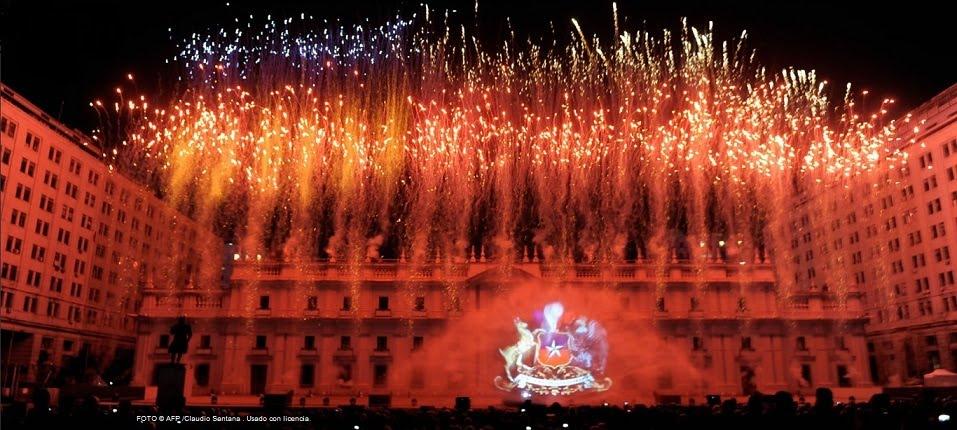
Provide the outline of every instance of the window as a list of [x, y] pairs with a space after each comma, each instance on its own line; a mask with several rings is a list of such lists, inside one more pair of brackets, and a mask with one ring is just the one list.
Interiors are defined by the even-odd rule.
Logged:
[[204, 349], [206, 350], [211, 349], [211, 336], [209, 335], [202, 335], [200, 338], [200, 342], [199, 349]]
[[71, 222], [73, 221], [74, 213], [75, 213], [74, 208], [66, 205], [63, 205], [62, 209], [61, 210], [61, 219], [68, 221], [66, 222]]
[[41, 273], [33, 270], [28, 270], [28, 274], [26, 279], [26, 283], [28, 286], [39, 287], [41, 282]]
[[12, 307], [14, 297], [14, 293], [3, 290], [0, 290], [0, 304], [9, 312]]
[[932, 315], [933, 311], [931, 301], [926, 299], [918, 301], [918, 309], [921, 316], [925, 316]]
[[415, 299], [414, 306], [414, 310], [417, 311], [422, 312], [420, 311], [425, 311], [425, 297], [421, 296], [417, 296]]
[[388, 369], [387, 365], [383, 364], [377, 364], [374, 366], [373, 385], [379, 387], [385, 386], [387, 382]]
[[338, 383], [343, 384], [350, 384], [352, 381], [352, 368], [351, 364], [344, 363], [339, 365], [337, 375], [337, 379]]
[[51, 291], [58, 293], [62, 292], [63, 278], [56, 277], [51, 275], [50, 279], [50, 283], [49, 287]]
[[309, 296], [307, 299], [306, 309], [312, 311], [314, 311], [318, 309], [318, 297], [316, 296]]
[[922, 243], [922, 239], [921, 232], [919, 231], [915, 231], [908, 234], [908, 238], [909, 244], [910, 246], [914, 246], [919, 244]]
[[103, 278], [104, 269], [100, 266], [93, 264], [92, 269], [91, 275], [94, 279], [98, 280], [102, 280]]
[[59, 230], [58, 228], [57, 240], [58, 242], [68, 246], [70, 245], [71, 233], [68, 231], [61, 228]]
[[704, 343], [702, 338], [697, 336], [693, 336], [695, 337], [692, 337], [692, 350], [695, 351], [700, 351], [704, 350]]
[[838, 380], [838, 387], [850, 387], [852, 383], [850, 376], [849, 377], [849, 372], [846, 365], [837, 365], [836, 369]]
[[300, 370], [300, 374], [299, 387], [313, 387], [315, 378], [315, 364], [302, 364]]
[[304, 337], [304, 342], [303, 349], [308, 350], [316, 350], [315, 336], [311, 335], [308, 335]]
[[82, 164], [77, 160], [73, 158], [71, 158], [68, 169], [70, 173], [72, 173], [76, 175], [80, 175], [82, 167]]
[[37, 313], [38, 297], [32, 296], [25, 296], [23, 304], [23, 311], [35, 314]]
[[66, 182], [65, 190], [65, 194], [73, 199], [77, 199], [78, 191], [78, 186], [74, 184], [69, 181]]
[[926, 261], [924, 253], [920, 253], [912, 256], [912, 264], [913, 268], [917, 268], [926, 266]]
[[378, 303], [377, 310], [382, 311], [390, 310], [389, 309], [389, 297], [387, 296], [379, 296], [378, 299]]
[[93, 221], [93, 217], [85, 214], [83, 214], [81, 218], [81, 221], [80, 226], [85, 229], [88, 230], [92, 231]]
[[22, 239], [12, 236], [7, 236], [6, 245], [5, 247], [6, 251], [15, 254], [20, 254], [22, 247]]
[[957, 311], [957, 295], [952, 295], [947, 297], [943, 297], [943, 302], [944, 308], [946, 313]]
[[15, 225], [21, 228], [25, 226], [25, 222], [27, 217], [25, 212], [22, 212], [14, 208], [11, 213], [10, 224]]
[[270, 309], [270, 297], [267, 295], [261, 295], [259, 299], [259, 307], [258, 309], [262, 310], [266, 310]]
[[376, 339], [376, 351], [388, 351], [388, 337], [386, 336], [377, 336]]
[[48, 151], [48, 159], [56, 164], [59, 164], [62, 156], [62, 152], [59, 150], [51, 146]]
[[58, 185], [58, 175], [47, 170], [44, 175], [43, 183], [53, 189], [57, 189]]
[[2, 155], [0, 155], [0, 162], [2, 162], [2, 164], [9, 165], [11, 160], [12, 152], [11, 150], [7, 148], [3, 148], [2, 151]]
[[207, 363], [202, 363], [195, 366], [194, 378], [196, 386], [205, 387], [209, 385], [210, 369], [210, 365]]
[[881, 199], [881, 203], [882, 209], [887, 209], [891, 207], [893, 207], [894, 203], [893, 197], [891, 196], [887, 196]]
[[42, 194], [39, 205], [41, 210], [49, 213], [53, 213], [54, 207], [54, 199]]
[[60, 318], [60, 303], [54, 300], [50, 300], [48, 303], [46, 314], [49, 317], [56, 318]]
[[752, 345], [752, 338], [750, 337], [742, 337], [741, 340], [741, 349], [743, 350], [747, 350], [749, 351], [754, 349]]
[[900, 250], [900, 242], [898, 238], [894, 238], [894, 239], [888, 241], [888, 248], [891, 252], [895, 252]]
[[16, 188], [15, 195], [16, 198], [28, 203], [31, 201], [32, 189], [29, 187], [18, 183]]
[[32, 133], [27, 132], [27, 147], [34, 152], [40, 151], [40, 137]]
[[17, 129], [17, 123], [14, 122], [7, 117], [3, 116], [4, 117], [0, 117], [0, 134], [6, 134], [9, 138], [14, 139]]
[[937, 262], [950, 261], [949, 246], [943, 246], [943, 247], [934, 249], [935, 261]]
[[25, 158], [22, 158], [21, 161], [19, 171], [25, 174], [30, 177], [34, 177], [36, 168], [36, 163]]
[[412, 350], [415, 351], [421, 350], [423, 346], [424, 342], [424, 337], [422, 336], [413, 336], [412, 343]]
[[18, 266], [14, 265], [4, 262], [0, 267], [0, 278], [15, 282], [18, 280]]
[[53, 266], [54, 270], [61, 273], [65, 273], [67, 263], [67, 259], [66, 255], [59, 252], [55, 252], [54, 257]]
[[76, 282], [71, 282], [70, 292], [70, 296], [78, 298], [81, 297], [83, 289], [83, 285]]
[[939, 286], [942, 288], [955, 285], [955, 276], [953, 270], [945, 272], [938, 273]]
[[257, 335], [255, 339], [255, 344], [254, 349], [259, 350], [263, 350], [267, 348], [267, 337], [264, 335]]
[[341, 336], [340, 338], [340, 342], [339, 349], [342, 350], [351, 350], [351, 337], [349, 336]]
[[809, 385], [813, 384], [812, 375], [811, 365], [807, 364], [801, 364], [801, 378]]
[[796, 339], [796, 349], [800, 351], [806, 351], [808, 350], [806, 342], [806, 338], [803, 336], [798, 336]]
[[31, 259], [42, 263], [45, 259], [45, 254], [46, 248], [33, 243], [31, 250]]
[[168, 334], [161, 334], [159, 337], [158, 347], [161, 348], [167, 348], [169, 347], [170, 337]]
[[344, 297], [343, 298], [341, 311], [350, 311], [352, 308], [352, 298], [348, 296]]

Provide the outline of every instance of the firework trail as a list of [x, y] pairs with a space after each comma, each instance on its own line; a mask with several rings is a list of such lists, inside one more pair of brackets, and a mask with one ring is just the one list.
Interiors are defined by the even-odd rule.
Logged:
[[[243, 257], [296, 263], [326, 258], [354, 268], [367, 261], [398, 258], [414, 265], [453, 264], [484, 258], [505, 264], [530, 259], [557, 266], [644, 260], [658, 268], [660, 297], [667, 262], [689, 258], [699, 270], [709, 261], [722, 260], [738, 264], [769, 261], [785, 269], [791, 260], [787, 237], [789, 209], [796, 194], [840, 185], [850, 178], [872, 174], [873, 167], [895, 157], [886, 144], [895, 134], [895, 126], [880, 115], [859, 114], [850, 88], [844, 101], [829, 100], [827, 86], [812, 72], [793, 70], [769, 73], [746, 47], [746, 33], [732, 41], [716, 41], [711, 27], [701, 30], [682, 24], [676, 33], [620, 30], [616, 13], [613, 41], [588, 36], [575, 21], [568, 43], [540, 43], [513, 39], [489, 48], [448, 13], [439, 17], [433, 11], [376, 25], [343, 26], [304, 16], [256, 24], [255, 19], [185, 39], [173, 61], [181, 65], [183, 86], [163, 105], [119, 97], [115, 104], [94, 103], [109, 124], [96, 138], [113, 148], [111, 162], [155, 184], [169, 200], [240, 247]], [[778, 289], [787, 297], [794, 281], [782, 276]]]

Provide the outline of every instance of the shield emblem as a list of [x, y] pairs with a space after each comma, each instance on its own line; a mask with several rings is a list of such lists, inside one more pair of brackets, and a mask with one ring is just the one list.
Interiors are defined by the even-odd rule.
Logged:
[[572, 359], [572, 355], [569, 344], [572, 335], [562, 332], [548, 332], [546, 333], [538, 333], [536, 337], [537, 346], [536, 353], [536, 361], [541, 364], [546, 366], [557, 367], [568, 365]]

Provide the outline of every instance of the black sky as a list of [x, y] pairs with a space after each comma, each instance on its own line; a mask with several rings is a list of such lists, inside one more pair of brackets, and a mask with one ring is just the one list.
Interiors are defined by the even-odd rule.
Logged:
[[[106, 98], [127, 73], [134, 73], [143, 88], [156, 88], [157, 83], [172, 80], [163, 62], [174, 51], [168, 28], [181, 35], [216, 27], [248, 14], [283, 16], [307, 14], [352, 22], [366, 18], [382, 21], [398, 12], [419, 10], [419, 1], [270, 1], [224, 0], [167, 0], [162, 2], [117, 0], [47, 2], [32, 0], [0, 0], [0, 80], [66, 123], [86, 131], [98, 125], [88, 102], [95, 98]], [[678, 27], [683, 16], [697, 26], [713, 20], [719, 37], [734, 37], [746, 28], [760, 62], [774, 69], [790, 66], [815, 70], [833, 84], [853, 83], [857, 88], [870, 90], [875, 101], [887, 96], [897, 99], [897, 114], [914, 107], [957, 81], [957, 20], [938, 3], [917, 1], [900, 2], [892, 8], [881, 1], [782, 1], [746, 2], [618, 0], [618, 7], [624, 28], [657, 30]], [[510, 18], [513, 27], [529, 34], [546, 34], [550, 21], [562, 33], [570, 31], [570, 17], [578, 19], [586, 33], [610, 34], [611, 0], [480, 0], [479, 11], [482, 32], [495, 36], [506, 29], [505, 18]], [[475, 1], [428, 1], [434, 9], [449, 8], [471, 11]]]

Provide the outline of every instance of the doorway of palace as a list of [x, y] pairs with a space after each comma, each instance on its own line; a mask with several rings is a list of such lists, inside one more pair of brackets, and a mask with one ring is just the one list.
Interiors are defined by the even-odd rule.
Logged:
[[251, 394], [257, 395], [265, 393], [266, 384], [267, 382], [267, 374], [268, 366], [264, 364], [253, 364], [250, 368], [250, 390]]

